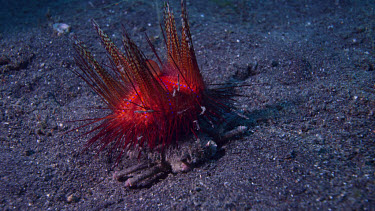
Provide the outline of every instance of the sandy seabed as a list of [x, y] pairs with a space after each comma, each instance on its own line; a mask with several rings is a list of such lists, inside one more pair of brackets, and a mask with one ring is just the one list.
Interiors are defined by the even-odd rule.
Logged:
[[[53, 3], [38, 1], [2, 2], [0, 25], [0, 75], [1, 83], [0, 102], [1, 110], [0, 121], [0, 210], [104, 210], [203, 210], [326, 209], [374, 210], [375, 202], [375, 73], [374, 44], [375, 30], [374, 1], [274, 1], [188, 0], [188, 9], [195, 50], [204, 79], [209, 84], [238, 80], [251, 86], [237, 88], [239, 92], [247, 97], [237, 98], [236, 107], [250, 115], [249, 132], [244, 136], [231, 140], [221, 147], [222, 156], [207, 162], [187, 173], [172, 174], [148, 188], [132, 190], [112, 178], [114, 170], [138, 161], [124, 159], [118, 167], [113, 168], [113, 159], [104, 151], [97, 156], [95, 151], [80, 152], [88, 137], [77, 137], [80, 132], [65, 133], [83, 123], [68, 121], [102, 116], [103, 110], [93, 109], [103, 105], [98, 97], [72, 70], [77, 69], [73, 57], [72, 38], [76, 36], [87, 44], [100, 60], [106, 57], [90, 21], [94, 18], [117, 44], [121, 43], [121, 23], [147, 56], [153, 57], [144, 36], [144, 31], [150, 36], [158, 51], [165, 51], [159, 28], [159, 20], [162, 2], [134, 0], [120, 1], [98, 0], [91, 1], [61, 0]], [[54, 23], [67, 23], [71, 28], [69, 32], [58, 35], [53, 28]], [[169, 0], [176, 14], [180, 12], [179, 1]]]

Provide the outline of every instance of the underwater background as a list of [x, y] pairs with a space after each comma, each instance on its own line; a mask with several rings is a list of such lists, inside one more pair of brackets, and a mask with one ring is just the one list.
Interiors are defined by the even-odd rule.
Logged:
[[[8, 1], [2, 0], [0, 10], [0, 185], [0, 209], [5, 210], [88, 210], [99, 209], [155, 210], [159, 209], [194, 210], [333, 209], [375, 210], [375, 53], [375, 1], [334, 0], [330, 1], [316, 0], [293, 1], [275, 0], [258, 1], [242, 0], [187, 0], [187, 8], [195, 51], [202, 74], [207, 84], [237, 82], [248, 85], [235, 88], [244, 97], [236, 97], [235, 107], [250, 116], [246, 135], [234, 138], [220, 148], [221, 154], [186, 173], [172, 174], [148, 188], [127, 190], [126, 185], [112, 178], [114, 171], [138, 161], [125, 159], [116, 167], [107, 152], [81, 151], [88, 137], [78, 137], [79, 132], [68, 132], [82, 125], [78, 120], [101, 116], [102, 101], [72, 70], [76, 69], [73, 46], [74, 36], [85, 42], [101, 63], [107, 58], [91, 22], [93, 18], [117, 45], [121, 47], [122, 25], [148, 58], [154, 56], [145, 39], [146, 32], [159, 53], [165, 50], [159, 23], [163, 18], [163, 0], [96, 0], [86, 1], [70, 0]], [[180, 0], [169, 0], [179, 25]]]

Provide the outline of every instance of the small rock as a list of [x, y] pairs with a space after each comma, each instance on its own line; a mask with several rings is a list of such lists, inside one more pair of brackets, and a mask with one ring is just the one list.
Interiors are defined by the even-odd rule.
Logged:
[[72, 194], [67, 197], [67, 201], [68, 203], [77, 202], [79, 201], [79, 197], [78, 197], [74, 194]]
[[58, 37], [59, 36], [66, 33], [69, 33], [71, 29], [71, 25], [70, 27], [68, 24], [62, 23], [55, 23], [54, 25], [53, 23], [53, 27], [52, 25], [54, 31], [57, 32]]

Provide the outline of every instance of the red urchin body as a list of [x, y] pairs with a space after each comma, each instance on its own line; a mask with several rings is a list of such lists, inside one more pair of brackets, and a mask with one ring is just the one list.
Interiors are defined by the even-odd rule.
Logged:
[[165, 39], [167, 47], [167, 61], [163, 65], [159, 59], [159, 64], [146, 58], [125, 32], [123, 38], [125, 52], [121, 52], [95, 22], [93, 23], [110, 58], [111, 68], [105, 68], [96, 61], [90, 52], [81, 42], [77, 41], [74, 47], [77, 52], [76, 60], [81, 71], [77, 72], [103, 100], [112, 113], [105, 117], [96, 120], [93, 122], [102, 121], [99, 125], [89, 132], [94, 134], [87, 143], [87, 148], [97, 142], [101, 150], [110, 144], [113, 149], [119, 149], [121, 153], [129, 150], [158, 149], [162, 152], [167, 147], [177, 144], [181, 137], [187, 134], [199, 129], [199, 122], [203, 118], [207, 123], [220, 118], [220, 112], [228, 109], [224, 99], [220, 99], [220, 92], [215, 92], [214, 96], [206, 89], [196, 59], [191, 37], [185, 6], [182, 0], [182, 27], [180, 39], [178, 37], [174, 17], [167, 3], [165, 11]]

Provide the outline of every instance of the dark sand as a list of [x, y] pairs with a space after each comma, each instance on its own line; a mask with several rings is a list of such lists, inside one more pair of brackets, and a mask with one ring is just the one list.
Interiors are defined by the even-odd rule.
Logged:
[[[1, 116], [0, 133], [0, 210], [7, 210], [111, 210], [118, 209], [135, 210], [158, 209], [193, 210], [304, 209], [352, 209], [375, 210], [375, 202], [375, 73], [374, 44], [375, 30], [374, 1], [352, 1], [348, 0], [324, 1], [251, 1], [209, 0], [205, 1], [189, 0], [188, 9], [195, 48], [203, 76], [208, 83], [222, 83], [234, 78], [252, 86], [237, 89], [249, 98], [238, 98], [237, 109], [247, 111], [251, 117], [248, 135], [231, 140], [222, 147], [222, 156], [207, 162], [187, 173], [171, 175], [148, 188], [131, 191], [112, 178], [113, 171], [137, 161], [123, 160], [119, 167], [113, 169], [113, 159], [104, 151], [97, 156], [94, 150], [80, 153], [87, 137], [76, 138], [83, 131], [64, 134], [70, 129], [78, 127], [81, 123], [67, 121], [102, 116], [103, 110], [91, 109], [104, 104], [72, 70], [77, 68], [73, 60], [72, 37], [76, 36], [90, 47], [100, 60], [106, 57], [89, 19], [94, 18], [115, 41], [120, 45], [122, 23], [147, 56], [152, 56], [144, 37], [144, 31], [152, 38], [160, 33], [154, 1], [123, 1], [116, 5], [108, 0], [76, 1], [45, 1], [2, 1], [0, 21]], [[72, 27], [71, 32], [59, 36], [52, 30], [52, 23], [65, 22]], [[153, 41], [163, 56], [163, 43], [160, 37]], [[170, 0], [176, 14], [180, 12], [179, 1]]]

